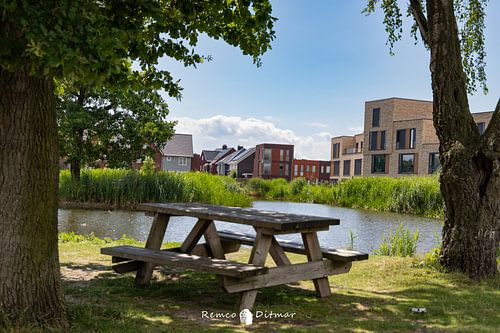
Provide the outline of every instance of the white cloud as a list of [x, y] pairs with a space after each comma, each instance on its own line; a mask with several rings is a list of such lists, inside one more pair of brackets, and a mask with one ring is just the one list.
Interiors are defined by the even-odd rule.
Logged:
[[276, 143], [291, 144], [295, 145], [295, 157], [299, 158], [320, 159], [329, 159], [331, 133], [325, 132], [321, 132], [317, 134], [301, 136], [291, 130], [278, 128], [273, 122], [255, 118], [245, 118], [233, 116], [218, 115], [208, 118], [195, 119], [186, 117], [177, 118], [178, 123], [176, 127], [176, 133], [188, 133], [193, 134], [194, 150], [199, 153], [202, 149], [214, 149], [224, 144], [231, 146], [242, 145], [246, 147], [250, 147], [262, 143]]
[[311, 122], [307, 124], [310, 125], [308, 126], [319, 128], [328, 128], [329, 126], [329, 125], [325, 123], [315, 122]]

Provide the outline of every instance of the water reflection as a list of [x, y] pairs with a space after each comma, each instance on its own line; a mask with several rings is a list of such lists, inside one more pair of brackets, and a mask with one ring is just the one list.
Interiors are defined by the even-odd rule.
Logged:
[[[442, 226], [439, 220], [418, 217], [400, 214], [385, 213], [315, 204], [284, 202], [272, 202], [258, 201], [254, 203], [254, 208], [291, 213], [316, 215], [339, 218], [341, 222], [339, 226], [333, 226], [327, 231], [319, 232], [319, 238], [322, 246], [344, 248], [350, 244], [349, 237], [350, 230], [354, 235], [354, 248], [361, 251], [371, 252], [378, 247], [382, 237], [397, 227], [401, 223], [412, 231], [419, 229], [420, 237], [417, 252], [426, 252], [437, 245]], [[93, 233], [99, 237], [108, 237], [116, 239], [125, 234], [136, 239], [143, 241], [147, 238], [152, 221], [152, 217], [147, 217], [144, 213], [119, 210], [111, 211], [71, 209], [59, 209], [59, 231], [72, 231], [79, 234], [86, 234]], [[165, 241], [182, 241], [195, 223], [195, 219], [187, 217], [173, 217], [170, 222], [166, 234]], [[216, 222], [219, 230], [223, 229], [242, 232], [254, 232], [250, 226], [233, 224], [224, 222]], [[300, 241], [300, 235], [280, 235], [281, 238]]]

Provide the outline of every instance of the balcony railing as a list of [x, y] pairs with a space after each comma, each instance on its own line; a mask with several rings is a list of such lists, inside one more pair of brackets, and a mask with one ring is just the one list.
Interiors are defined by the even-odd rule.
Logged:
[[363, 152], [361, 148], [357, 148], [353, 147], [354, 148], [348, 148], [344, 149], [343, 153], [344, 155], [351, 154], [355, 154]]

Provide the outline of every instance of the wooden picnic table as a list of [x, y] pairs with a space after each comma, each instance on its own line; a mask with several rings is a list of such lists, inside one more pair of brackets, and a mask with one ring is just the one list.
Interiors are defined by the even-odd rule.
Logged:
[[[147, 203], [139, 206], [139, 210], [145, 211], [147, 215], [154, 216], [154, 220], [144, 248], [128, 246], [121, 246], [102, 248], [101, 253], [112, 256], [113, 268], [118, 273], [137, 271], [135, 280], [137, 287], [149, 284], [154, 267], [162, 265], [178, 268], [184, 268], [221, 275], [221, 283], [224, 290], [229, 293], [241, 293], [237, 306], [239, 310], [253, 308], [257, 292], [260, 288], [296, 282], [302, 280], [313, 280], [317, 296], [324, 297], [331, 295], [328, 276], [349, 272], [352, 261], [368, 259], [367, 254], [354, 251], [320, 248], [317, 231], [328, 230], [331, 225], [338, 225], [341, 221], [333, 218], [275, 212], [252, 209], [193, 203]], [[161, 249], [166, 230], [171, 216], [189, 216], [199, 219], [179, 248]], [[215, 220], [252, 226], [257, 231], [255, 235], [216, 230]], [[240, 263], [226, 259], [225, 254], [238, 251], [242, 244], [252, 246], [251, 254], [248, 263]], [[301, 233], [303, 244], [279, 240], [275, 236], [281, 234], [295, 234]], [[285, 252], [305, 254], [308, 262], [291, 264]], [[277, 267], [266, 267], [265, 263], [269, 253]], [[203, 235], [206, 243], [197, 244]]]

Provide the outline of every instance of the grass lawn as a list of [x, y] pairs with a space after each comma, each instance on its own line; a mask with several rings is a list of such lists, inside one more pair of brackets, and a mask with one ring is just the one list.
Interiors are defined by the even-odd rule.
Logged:
[[[312, 282], [306, 281], [294, 286], [283, 286], [260, 289], [254, 311], [296, 313], [295, 318], [254, 319], [254, 325], [246, 328], [238, 324], [236, 320], [208, 319], [200, 318], [203, 310], [222, 313], [232, 312], [238, 295], [224, 293], [218, 284], [217, 278], [210, 275], [185, 271], [156, 271], [151, 286], [143, 289], [133, 288], [134, 274], [118, 275], [111, 270], [111, 257], [98, 254], [101, 247], [135, 242], [129, 239], [106, 243], [100, 239], [77, 241], [72, 240], [60, 242], [61, 267], [71, 328], [71, 332], [263, 332], [276, 331], [299, 332], [498, 332], [500, 325], [500, 278], [475, 284], [461, 274], [444, 274], [422, 264], [418, 258], [400, 258], [373, 256], [367, 261], [355, 262], [350, 273], [329, 278], [334, 295], [324, 299], [317, 299], [314, 295]], [[250, 251], [245, 249], [239, 253], [229, 255], [230, 259], [246, 260]], [[425, 307], [428, 313], [416, 314], [411, 312], [411, 307]], [[291, 255], [292, 261], [305, 259], [299, 255]]]

